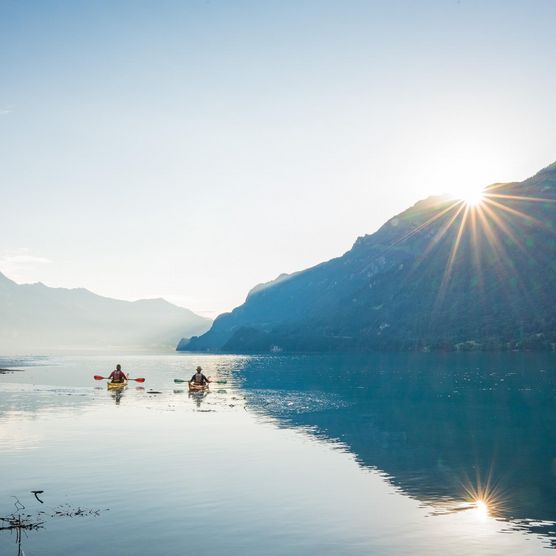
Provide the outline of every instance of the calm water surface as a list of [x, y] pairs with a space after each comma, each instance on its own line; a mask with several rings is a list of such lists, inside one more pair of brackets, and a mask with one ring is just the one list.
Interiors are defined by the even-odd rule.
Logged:
[[[556, 547], [556, 359], [554, 355], [512, 354], [413, 355], [248, 357], [179, 355], [110, 357], [0, 357], [0, 368], [23, 369], [0, 377], [0, 517], [18, 515], [39, 528], [24, 531], [19, 548], [15, 530], [0, 530], [0, 554], [50, 555], [66, 554], [159, 555], [186, 553], [260, 555], [540, 554]], [[120, 396], [92, 379], [93, 374], [108, 374], [116, 362], [147, 382], [130, 386]], [[191, 396], [173, 378], [189, 378], [197, 364], [227, 384], [213, 385], [209, 394]]]

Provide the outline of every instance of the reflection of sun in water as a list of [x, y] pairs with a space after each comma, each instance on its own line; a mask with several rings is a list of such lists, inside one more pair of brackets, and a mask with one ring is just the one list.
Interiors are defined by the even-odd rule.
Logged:
[[475, 511], [479, 519], [484, 520], [489, 516], [489, 511], [488, 506], [486, 502], [482, 500], [477, 500], [475, 503]]

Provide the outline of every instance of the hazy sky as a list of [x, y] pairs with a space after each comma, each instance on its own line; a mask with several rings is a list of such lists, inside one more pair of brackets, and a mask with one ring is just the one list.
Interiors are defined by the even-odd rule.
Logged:
[[430, 194], [525, 178], [556, 159], [556, 2], [551, 0], [355, 1], [125, 1], [65, 2], [0, 0], [0, 270], [18, 282], [42, 281], [50, 286], [85, 287], [103, 295], [127, 299], [161, 296], [210, 317], [239, 305], [253, 285], [343, 254], [358, 236], [375, 231], [385, 220]]

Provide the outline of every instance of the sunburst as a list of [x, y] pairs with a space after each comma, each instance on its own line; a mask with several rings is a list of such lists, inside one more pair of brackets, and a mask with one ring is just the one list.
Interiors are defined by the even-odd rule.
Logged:
[[485, 478], [482, 479], [478, 471], [476, 475], [475, 480], [465, 479], [461, 485], [463, 493], [463, 498], [468, 510], [473, 511], [479, 520], [483, 521], [490, 517], [496, 517], [506, 514], [508, 507], [508, 493], [501, 487], [501, 483], [493, 480], [493, 467], [491, 466]]
[[461, 197], [461, 201], [466, 205], [470, 207], [474, 207], [480, 205], [484, 201], [485, 197], [485, 193], [483, 188], [478, 189], [474, 189], [467, 192]]
[[[437, 292], [437, 297], [433, 312], [440, 310], [453, 279], [463, 246], [469, 255], [469, 260], [473, 268], [475, 283], [483, 287], [484, 281], [482, 274], [487, 261], [493, 261], [499, 273], [503, 273], [508, 280], [500, 279], [500, 285], [504, 290], [508, 281], [514, 282], [522, 297], [528, 304], [532, 294], [521, 286], [524, 282], [522, 272], [508, 248], [513, 244], [522, 256], [530, 252], [531, 246], [526, 244], [526, 237], [529, 231], [535, 228], [543, 229], [554, 236], [556, 231], [549, 217], [539, 217], [538, 211], [532, 212], [532, 207], [536, 203], [556, 203], [556, 197], [540, 197], [536, 191], [532, 195], [528, 195], [528, 188], [515, 184], [496, 184], [483, 188], [477, 188], [450, 200], [439, 200], [437, 205], [431, 205], [433, 215], [409, 231], [391, 245], [398, 245], [417, 235], [429, 238], [414, 266], [414, 271], [429, 260], [429, 255], [442, 242], [451, 241], [445, 267]], [[512, 294], [508, 290], [508, 298], [512, 303]], [[458, 266], [458, 272], [464, 268]]]

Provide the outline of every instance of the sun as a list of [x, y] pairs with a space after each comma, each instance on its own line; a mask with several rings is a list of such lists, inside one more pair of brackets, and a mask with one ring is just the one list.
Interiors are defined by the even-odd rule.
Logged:
[[461, 199], [466, 205], [471, 206], [476, 206], [482, 203], [484, 199], [484, 192], [483, 187], [479, 189], [473, 189], [468, 191], [461, 195]]
[[483, 187], [471, 187], [469, 188], [460, 188], [452, 193], [453, 198], [464, 203], [467, 206], [471, 207], [475, 207], [479, 205], [484, 201], [485, 197], [485, 191]]

